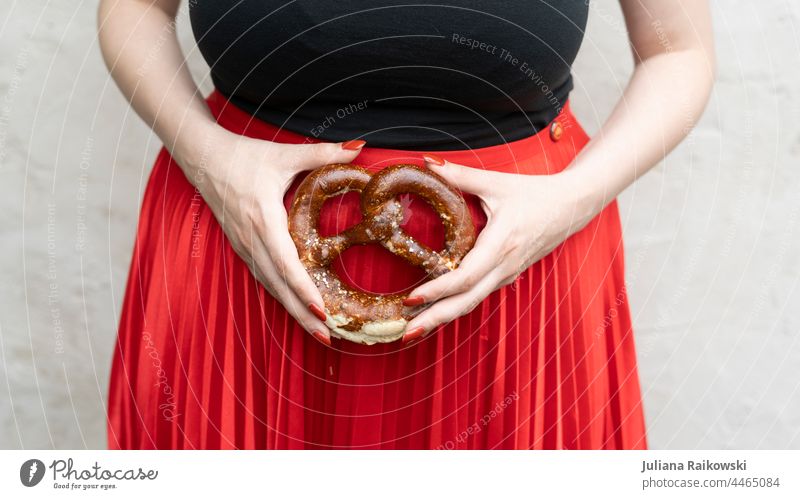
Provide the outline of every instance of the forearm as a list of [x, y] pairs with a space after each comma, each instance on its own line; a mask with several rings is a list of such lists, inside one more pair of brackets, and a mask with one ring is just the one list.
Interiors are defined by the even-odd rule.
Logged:
[[638, 64], [624, 93], [608, 119], [595, 136], [576, 158], [569, 169], [591, 210], [597, 212], [636, 180], [660, 161], [690, 132], [706, 105], [713, 81], [713, 61], [700, 49], [660, 54], [649, 58]]
[[180, 0], [170, 0], [155, 2], [144, 0], [102, 0], [98, 11], [99, 41], [103, 56], [113, 78], [136, 112], [153, 129], [187, 174], [202, 163], [202, 147], [197, 143], [220, 131], [207, 108], [186, 66], [175, 32], [175, 14]]

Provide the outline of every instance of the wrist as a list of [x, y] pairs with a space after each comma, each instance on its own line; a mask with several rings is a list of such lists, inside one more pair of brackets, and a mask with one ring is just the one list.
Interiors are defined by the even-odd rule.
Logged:
[[557, 175], [564, 186], [562, 192], [566, 192], [573, 206], [575, 218], [584, 224], [588, 222], [601, 212], [604, 207], [614, 199], [615, 194], [608, 191], [606, 184], [598, 181], [584, 169], [571, 166]]
[[203, 121], [183, 128], [180, 134], [171, 145], [165, 143], [173, 158], [182, 169], [193, 185], [197, 185], [194, 179], [204, 176], [220, 163], [214, 159], [221, 151], [225, 149], [235, 135], [213, 121]]

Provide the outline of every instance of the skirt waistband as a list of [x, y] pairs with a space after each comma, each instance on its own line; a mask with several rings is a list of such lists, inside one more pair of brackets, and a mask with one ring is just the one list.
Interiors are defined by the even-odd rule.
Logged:
[[[587, 135], [573, 114], [568, 100], [561, 112], [548, 127], [529, 137], [515, 141], [483, 148], [445, 151], [404, 150], [369, 147], [368, 142], [355, 162], [370, 169], [377, 169], [397, 163], [422, 164], [421, 154], [429, 152], [455, 163], [499, 172], [536, 175], [557, 173], [565, 168], [588, 140]], [[252, 116], [228, 100], [222, 93], [215, 89], [207, 99], [210, 110], [221, 126], [233, 132], [250, 137], [290, 144], [316, 143], [323, 142], [312, 136], [307, 136], [281, 128]]]

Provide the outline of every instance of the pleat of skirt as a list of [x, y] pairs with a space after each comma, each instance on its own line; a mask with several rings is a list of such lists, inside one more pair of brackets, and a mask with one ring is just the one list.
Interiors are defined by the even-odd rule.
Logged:
[[[516, 282], [491, 294], [469, 314], [447, 324], [414, 345], [391, 344], [367, 346], [334, 339], [332, 348], [315, 341], [254, 279], [245, 263], [235, 254], [207, 205], [164, 149], [156, 160], [145, 191], [112, 364], [108, 403], [108, 447], [134, 449], [641, 449], [647, 446], [632, 327], [625, 284], [621, 230], [617, 204], [613, 201], [589, 224], [523, 273]], [[478, 168], [525, 175], [545, 175], [562, 171], [589, 140], [567, 106], [556, 120], [564, 132], [558, 140], [547, 130], [517, 142], [474, 150], [435, 152], [450, 161]], [[413, 289], [425, 275], [375, 244], [348, 249], [334, 265], [344, 282], [378, 293]], [[312, 138], [283, 130], [251, 117], [214, 91], [207, 103], [221, 125], [236, 133], [284, 143], [316, 142]], [[443, 243], [443, 227], [425, 202], [411, 195], [400, 197], [406, 213], [404, 229], [433, 248]], [[322, 233], [336, 233], [359, 220], [358, 193], [351, 193], [326, 203], [319, 221]], [[355, 162], [373, 171], [395, 163], [422, 164], [421, 152], [370, 148], [368, 144]], [[475, 196], [465, 195], [478, 231], [487, 221]], [[290, 203], [297, 181], [284, 200]]]

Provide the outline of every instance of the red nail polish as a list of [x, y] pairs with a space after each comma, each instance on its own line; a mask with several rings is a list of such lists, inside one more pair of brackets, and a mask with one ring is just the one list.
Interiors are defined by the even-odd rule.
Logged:
[[320, 307], [313, 303], [312, 303], [308, 305], [309, 310], [320, 320], [320, 321], [325, 322], [327, 318], [325, 313]]
[[420, 337], [424, 334], [425, 330], [424, 328], [420, 326], [412, 330], [407, 332], [402, 338], [403, 344], [407, 344], [411, 341], [416, 339]]
[[367, 143], [363, 140], [351, 140], [345, 142], [341, 144], [342, 149], [354, 151], [359, 150]]
[[437, 166], [442, 166], [445, 164], [445, 160], [440, 157], [440, 156], [432, 154], [424, 154], [422, 157], [426, 162], [431, 163]]
[[319, 341], [327, 346], [331, 347], [331, 342], [330, 337], [326, 335], [319, 331], [313, 331], [311, 334]]
[[425, 298], [421, 296], [416, 296], [414, 297], [407, 297], [403, 300], [402, 304], [405, 306], [409, 307], [413, 307], [421, 305], [425, 303]]

